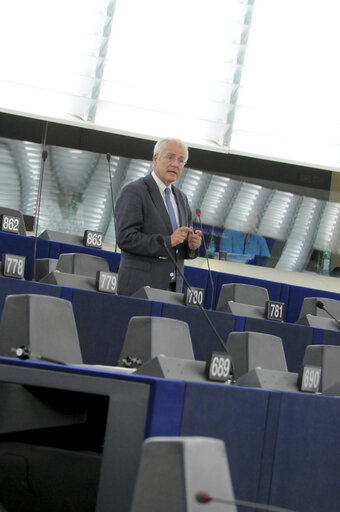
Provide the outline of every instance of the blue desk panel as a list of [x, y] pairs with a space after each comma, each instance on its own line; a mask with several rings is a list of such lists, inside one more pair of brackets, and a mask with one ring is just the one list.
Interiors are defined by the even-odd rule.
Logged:
[[300, 512], [337, 512], [340, 508], [340, 400], [319, 395], [279, 392], [232, 387], [189, 383], [186, 387], [182, 422], [181, 435], [194, 435], [215, 437], [224, 441], [226, 446], [234, 490], [235, 498], [284, 507]]
[[296, 286], [290, 285], [289, 288], [288, 298], [286, 304], [286, 321], [293, 323], [298, 319], [304, 298], [307, 297], [322, 297], [340, 300], [340, 294], [334, 293], [335, 292], [322, 291], [315, 289]]
[[[0, 232], [0, 261], [3, 253], [6, 253], [25, 256], [25, 279], [31, 279], [33, 267], [33, 257], [35, 249], [35, 238], [13, 234], [2, 232]], [[43, 243], [37, 244], [37, 258], [44, 258], [48, 257], [49, 246], [47, 242]]]
[[218, 273], [214, 271], [211, 272], [211, 280], [207, 270], [188, 266], [185, 266], [184, 270], [184, 274], [187, 279], [189, 283], [192, 287], [204, 288], [205, 292], [204, 303], [204, 308], [210, 309], [210, 306], [214, 307], [214, 305], [216, 302], [216, 291], [217, 285]]
[[[148, 418], [145, 430], [145, 438], [157, 436], [176, 436], [180, 435], [184, 399], [186, 387], [186, 383], [182, 381], [173, 381], [162, 379], [150, 378], [153, 384], [151, 388]], [[138, 378], [136, 376], [130, 378]]]
[[234, 492], [237, 499], [256, 501], [260, 481], [266, 437], [275, 438], [275, 425], [268, 424], [270, 398], [271, 392], [247, 389], [222, 385], [187, 383], [184, 404], [181, 435], [192, 435], [213, 437], [223, 440], [226, 446]]
[[[162, 312], [161, 316], [170, 318], [174, 318], [186, 322], [189, 326], [193, 348], [195, 359], [205, 361], [208, 354], [213, 351], [222, 351], [224, 350], [208, 322], [204, 317], [203, 313], [198, 308], [172, 305], [170, 304], [164, 304], [162, 308]], [[235, 323], [236, 317], [233, 315], [219, 312], [207, 311], [207, 314], [225, 344], [229, 333], [235, 330]]]
[[273, 469], [269, 504], [291, 508], [299, 512], [339, 512], [340, 505], [340, 399], [320, 396], [299, 394], [282, 393], [282, 397], [275, 452], [275, 464]]
[[1, 315], [6, 297], [12, 294], [38, 294], [52, 296], [57, 297], [61, 297], [61, 293], [62, 289], [59, 287], [47, 284], [37, 282], [22, 280], [0, 276], [0, 315]]
[[103, 293], [80, 290], [73, 290], [72, 299], [73, 307], [81, 348], [84, 363], [108, 365], [116, 365], [120, 355], [127, 328], [129, 321], [132, 316], [150, 316], [151, 306], [151, 302], [146, 300], [137, 299]]
[[[326, 330], [321, 330], [320, 328], [321, 338], [320, 344], [329, 345], [333, 345], [340, 346], [340, 331]], [[339, 376], [339, 381], [340, 379], [340, 374]]]

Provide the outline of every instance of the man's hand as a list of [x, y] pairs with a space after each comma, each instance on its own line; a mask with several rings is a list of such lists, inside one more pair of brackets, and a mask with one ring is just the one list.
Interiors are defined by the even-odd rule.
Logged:
[[173, 232], [171, 236], [171, 246], [174, 247], [184, 242], [188, 234], [188, 245], [190, 250], [195, 250], [199, 248], [201, 244], [202, 240], [202, 233], [199, 229], [194, 232], [193, 227], [180, 227]]
[[194, 231], [192, 227], [190, 227], [189, 230], [188, 241], [188, 245], [190, 250], [196, 250], [200, 247], [202, 240], [202, 232], [199, 230]]
[[172, 233], [171, 238], [171, 246], [174, 247], [184, 242], [188, 233], [189, 233], [192, 228], [184, 227], [179, 227]]

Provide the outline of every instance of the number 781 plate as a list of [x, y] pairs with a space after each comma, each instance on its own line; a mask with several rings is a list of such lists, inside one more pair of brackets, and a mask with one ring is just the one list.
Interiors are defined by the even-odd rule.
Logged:
[[282, 322], [284, 321], [284, 309], [285, 303], [281, 302], [271, 301], [266, 301], [265, 308], [265, 314], [267, 319]]

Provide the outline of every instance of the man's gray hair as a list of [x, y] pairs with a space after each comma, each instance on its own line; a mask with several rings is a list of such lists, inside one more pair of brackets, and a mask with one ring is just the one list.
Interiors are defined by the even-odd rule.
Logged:
[[153, 155], [160, 155], [163, 151], [167, 143], [172, 142], [174, 142], [183, 147], [183, 148], [185, 152], [185, 161], [187, 161], [189, 156], [189, 153], [187, 145], [181, 140], [176, 138], [165, 138], [161, 139], [155, 144], [153, 152]]

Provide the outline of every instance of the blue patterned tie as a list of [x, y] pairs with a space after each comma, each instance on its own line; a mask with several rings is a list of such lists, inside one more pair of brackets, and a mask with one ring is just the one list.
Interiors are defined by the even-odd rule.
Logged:
[[175, 214], [173, 206], [170, 199], [170, 190], [167, 186], [167, 188], [165, 188], [165, 197], [166, 203], [172, 226], [174, 232], [177, 228], [177, 223]]

